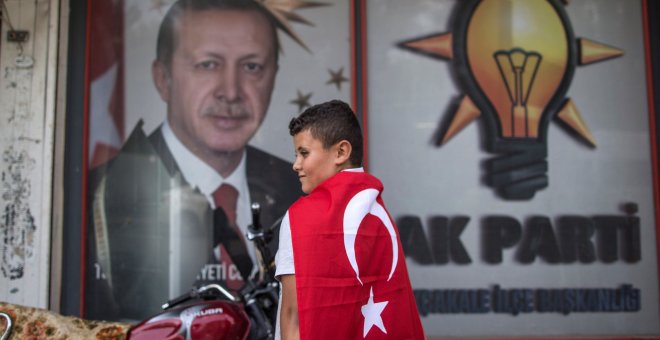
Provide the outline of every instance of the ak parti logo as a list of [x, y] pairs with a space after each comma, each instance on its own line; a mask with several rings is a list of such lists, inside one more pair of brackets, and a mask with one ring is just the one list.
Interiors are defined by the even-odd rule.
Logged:
[[558, 121], [572, 131], [590, 146], [595, 147], [596, 143], [574, 103], [567, 95], [576, 67], [620, 56], [624, 54], [622, 50], [584, 38], [576, 38], [564, 7], [568, 5], [568, 1], [542, 0], [458, 0], [453, 17], [452, 31], [413, 39], [400, 43], [401, 47], [432, 57], [450, 60], [464, 94], [451, 121], [437, 143], [443, 145], [473, 120], [482, 117], [485, 125], [487, 150], [498, 155], [487, 162], [487, 181], [504, 199], [519, 200], [531, 200], [536, 192], [548, 186], [547, 129], [552, 120]]

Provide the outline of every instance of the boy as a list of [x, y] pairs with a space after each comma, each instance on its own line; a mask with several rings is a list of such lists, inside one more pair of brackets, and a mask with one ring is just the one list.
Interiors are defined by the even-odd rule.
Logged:
[[293, 167], [300, 179], [303, 191], [309, 195], [300, 199], [290, 207], [282, 222], [280, 233], [280, 243], [276, 261], [276, 275], [282, 283], [282, 290], [277, 335], [284, 339], [423, 339], [424, 335], [409, 280], [399, 235], [381, 200], [382, 182], [362, 170], [362, 135], [356, 116], [347, 104], [337, 100], [309, 107], [289, 124], [290, 133], [293, 137], [296, 157]]

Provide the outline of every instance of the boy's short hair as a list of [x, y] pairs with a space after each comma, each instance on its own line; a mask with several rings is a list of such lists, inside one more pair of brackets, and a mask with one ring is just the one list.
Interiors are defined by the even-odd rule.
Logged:
[[297, 117], [292, 119], [289, 124], [289, 130], [291, 137], [303, 131], [308, 129], [313, 137], [321, 141], [324, 148], [329, 148], [342, 140], [346, 140], [352, 145], [352, 151], [349, 160], [353, 166], [361, 166], [363, 158], [363, 140], [361, 128], [356, 116], [348, 104], [339, 100], [333, 100], [312, 106], [307, 109]]

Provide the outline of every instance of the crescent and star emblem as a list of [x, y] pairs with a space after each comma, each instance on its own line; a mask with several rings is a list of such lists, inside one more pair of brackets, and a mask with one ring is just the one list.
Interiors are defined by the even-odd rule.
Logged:
[[[356, 275], [357, 280], [363, 285], [360, 275], [355, 252], [355, 243], [359, 227], [361, 223], [367, 214], [374, 215], [382, 221], [390, 236], [393, 256], [391, 268], [387, 281], [391, 279], [394, 273], [398, 260], [398, 250], [397, 239], [393, 224], [383, 206], [376, 201], [379, 191], [375, 189], [365, 189], [353, 196], [347, 205], [344, 213], [343, 224], [344, 244], [346, 253], [352, 268]], [[374, 325], [387, 334], [381, 315], [389, 301], [374, 303], [373, 287], [370, 288], [370, 296], [367, 304], [363, 305], [361, 310], [365, 319], [363, 331], [363, 337], [365, 337]]]

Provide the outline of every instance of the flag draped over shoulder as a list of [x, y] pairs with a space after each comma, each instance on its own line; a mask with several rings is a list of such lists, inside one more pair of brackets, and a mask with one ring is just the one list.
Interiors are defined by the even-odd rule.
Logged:
[[289, 209], [294, 257], [300, 330], [301, 339], [424, 339], [423, 332], [410, 283], [398, 231], [384, 207], [381, 197], [382, 183], [376, 178], [364, 172], [343, 171], [322, 183], [309, 195], [299, 200]]

